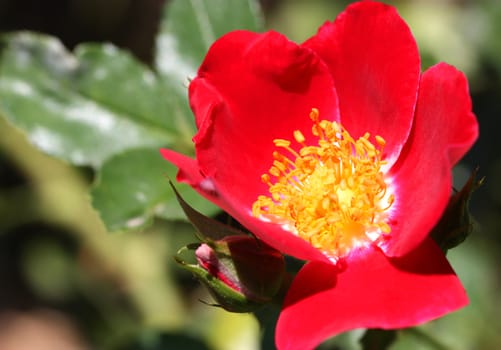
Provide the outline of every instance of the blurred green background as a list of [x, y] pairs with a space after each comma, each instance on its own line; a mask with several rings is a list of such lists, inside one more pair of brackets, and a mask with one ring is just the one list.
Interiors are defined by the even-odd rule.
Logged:
[[[180, 247], [195, 240], [191, 226], [182, 220], [155, 219], [149, 228], [109, 234], [89, 198], [89, 188], [97, 177], [89, 166], [74, 166], [43, 154], [30, 144], [23, 133], [0, 118], [0, 350], [21, 349], [273, 349], [273, 329], [262, 329], [254, 316], [228, 313], [199, 301], [212, 301], [206, 290], [186, 272], [175, 265], [172, 257]], [[428, 0], [391, 1], [410, 26], [419, 46], [424, 68], [444, 60], [465, 72], [469, 80], [474, 109], [480, 124], [480, 139], [454, 172], [456, 184], [459, 188], [475, 167], [479, 165], [479, 175], [486, 177], [485, 184], [474, 193], [469, 207], [476, 221], [473, 233], [464, 244], [449, 252], [450, 261], [467, 289], [471, 302], [467, 308], [417, 328], [400, 331], [391, 349], [501, 349], [501, 299], [499, 293], [501, 288], [501, 149], [499, 142], [501, 107], [501, 6], [497, 0]], [[0, 0], [0, 32], [5, 33], [21, 30], [37, 31], [57, 36], [70, 50], [82, 42], [111, 42], [127, 51], [147, 65], [153, 65], [155, 37], [160, 25], [164, 0], [115, 0], [111, 1], [81, 0]], [[334, 18], [350, 1], [311, 0], [261, 0], [265, 28], [278, 30], [299, 43], [313, 34], [321, 23]], [[344, 334], [323, 344], [321, 349], [358, 349], [361, 330]], [[277, 311], [264, 310], [272, 320]]]

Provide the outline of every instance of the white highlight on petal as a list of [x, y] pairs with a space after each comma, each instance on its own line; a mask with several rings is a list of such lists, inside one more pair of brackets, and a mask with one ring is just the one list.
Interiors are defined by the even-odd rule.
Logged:
[[215, 194], [216, 192], [216, 188], [214, 183], [211, 179], [207, 178], [204, 178], [199, 184], [200, 189], [206, 192], [211, 194]]

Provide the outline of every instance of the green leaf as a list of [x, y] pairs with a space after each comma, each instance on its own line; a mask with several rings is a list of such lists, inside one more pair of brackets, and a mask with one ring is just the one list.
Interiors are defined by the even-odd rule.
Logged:
[[[161, 122], [155, 123], [146, 110], [132, 109], [126, 105], [126, 100], [134, 100], [137, 93], [145, 83], [143, 77], [138, 79], [138, 71], [147, 76], [147, 71], [123, 52], [108, 45], [93, 48], [94, 53], [101, 50], [101, 57], [106, 51], [108, 56], [107, 60], [93, 61], [90, 54], [90, 48], [83, 46], [77, 49], [77, 55], [70, 54], [57, 39], [43, 35], [24, 32], [5, 36], [1, 39], [0, 66], [0, 111], [12, 124], [24, 131], [31, 142], [42, 151], [77, 165], [90, 165], [97, 168], [110, 156], [128, 149], [147, 146], [158, 147], [170, 144], [174, 141], [173, 133], [161, 126]], [[117, 76], [105, 87], [101, 77], [108, 74]], [[158, 103], [154, 98], [148, 98], [143, 104], [151, 103], [153, 109]], [[136, 86], [128, 93], [124, 93], [128, 86]], [[122, 70], [121, 79], [113, 70]], [[122, 88], [113, 88], [119, 84]], [[146, 95], [140, 97], [147, 99]]]
[[245, 235], [247, 234], [231, 226], [222, 223], [216, 220], [206, 216], [196, 210], [187, 203], [171, 182], [169, 182], [175, 194], [178, 202], [189, 221], [195, 227], [199, 234], [199, 238], [201, 241], [214, 240], [219, 240], [228, 236], [239, 235]]
[[76, 81], [78, 90], [84, 95], [97, 102], [105, 105], [115, 111], [129, 115], [130, 117], [155, 128], [176, 132], [176, 126], [169, 117], [170, 107], [162, 86], [159, 82], [156, 74], [137, 60], [127, 52], [109, 44], [82, 44], [76, 48], [75, 55], [81, 67], [77, 73]]
[[188, 78], [194, 77], [197, 69], [210, 46], [216, 39], [233, 30], [242, 29], [257, 31], [263, 31], [263, 23], [258, 6], [257, 1], [253, 0], [176, 0], [170, 2], [165, 7], [160, 32], [156, 40], [156, 50], [155, 65], [160, 74], [176, 82], [178, 88], [182, 88]]
[[[93, 205], [100, 213], [102, 219], [108, 228], [113, 231], [137, 228], [146, 226], [154, 216], [172, 220], [179, 219], [186, 220], [184, 213], [177, 201], [175, 193], [169, 185], [169, 179], [175, 178], [176, 168], [164, 160], [156, 149], [135, 149], [123, 153], [114, 157], [104, 164], [94, 187], [91, 192]], [[189, 186], [180, 183], [178, 187], [183, 196], [191, 202], [196, 202], [199, 209], [209, 215], [216, 213], [219, 209], [204, 199]]]

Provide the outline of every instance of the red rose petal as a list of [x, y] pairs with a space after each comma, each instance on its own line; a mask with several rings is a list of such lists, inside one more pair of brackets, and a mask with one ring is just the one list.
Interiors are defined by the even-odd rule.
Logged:
[[367, 1], [353, 4], [337, 17], [333, 23], [328, 22], [321, 27], [316, 35], [303, 44], [318, 53], [330, 68], [339, 98], [340, 118], [344, 126], [355, 139], [369, 132], [374, 136], [380, 134], [386, 141], [385, 154], [390, 164], [395, 161], [410, 132], [417, 94], [420, 70], [420, 59], [415, 41], [408, 27], [393, 7], [380, 3]]
[[448, 202], [452, 187], [451, 168], [465, 153], [471, 146], [478, 136], [478, 124], [472, 112], [467, 82], [463, 74], [450, 65], [439, 64], [426, 71], [422, 76], [417, 104], [415, 122], [410, 138], [399, 159], [391, 171], [394, 177], [397, 193], [394, 211], [391, 238], [385, 248], [387, 255], [400, 256], [410, 251], [425, 238], [441, 216]]
[[175, 165], [179, 170], [176, 177], [177, 181], [189, 184], [191, 186], [207, 199], [215, 204], [224, 210], [226, 205], [216, 193], [212, 183], [202, 175], [198, 167], [196, 160], [171, 150], [167, 149], [160, 149], [161, 155], [168, 161]]
[[337, 115], [337, 99], [331, 77], [325, 65], [310, 50], [304, 49], [289, 41], [283, 36], [274, 32], [250, 35], [246, 32], [237, 31], [229, 33], [217, 41], [210, 50], [199, 71], [199, 76], [190, 83], [190, 101], [197, 118], [197, 123], [200, 129], [194, 140], [200, 169], [205, 176], [211, 177], [218, 189], [228, 195], [237, 197], [239, 202], [245, 206], [241, 210], [249, 210], [259, 194], [267, 194], [267, 188], [260, 180], [261, 175], [267, 172], [273, 162], [273, 138], [291, 138], [295, 129], [310, 131], [311, 127], [309, 115], [312, 107], [319, 108], [326, 118], [335, 119]]
[[299, 273], [293, 282], [286, 299], [285, 304], [277, 324], [276, 339], [278, 350], [303, 350], [312, 349], [324, 340], [343, 331], [359, 328], [377, 328], [390, 329], [414, 326], [439, 317], [466, 305], [468, 301], [463, 287], [442, 253], [432, 240], [428, 240], [409, 256], [396, 260], [390, 260], [377, 248], [366, 248], [348, 259], [346, 270], [339, 272], [337, 266], [315, 262], [307, 264]]
[[429, 140], [427, 141], [436, 152], [440, 150], [446, 151], [451, 166], [455, 165], [471, 147], [478, 137], [478, 123], [472, 111], [472, 107], [468, 84], [465, 75], [454, 67], [445, 63], [441, 63], [432, 67], [423, 73], [420, 85], [417, 110], [419, 115], [437, 130], [437, 132], [426, 131]]

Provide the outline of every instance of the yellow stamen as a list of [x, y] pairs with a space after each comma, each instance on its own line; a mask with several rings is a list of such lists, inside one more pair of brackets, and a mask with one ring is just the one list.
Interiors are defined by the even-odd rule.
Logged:
[[312, 134], [318, 138], [318, 145], [306, 145], [303, 133], [298, 130], [294, 131], [293, 138], [302, 147], [297, 151], [293, 149], [289, 140], [277, 139], [273, 141], [277, 148], [287, 151], [290, 157], [278, 151], [274, 151], [273, 156], [274, 160], [268, 174], [262, 175], [261, 179], [269, 188], [269, 196], [261, 195], [253, 205], [252, 212], [255, 217], [285, 225], [295, 233], [331, 258], [336, 259], [345, 255], [354, 247], [373, 241], [379, 236], [388, 234], [392, 231], [388, 222], [388, 212], [395, 200], [385, 180], [382, 166], [387, 163], [381, 158], [386, 141], [379, 135], [374, 136], [375, 144], [370, 141], [370, 134], [366, 133], [356, 141], [339, 123], [319, 119], [319, 111], [313, 108], [309, 116], [313, 123]]

